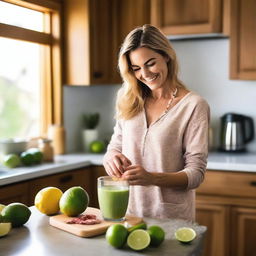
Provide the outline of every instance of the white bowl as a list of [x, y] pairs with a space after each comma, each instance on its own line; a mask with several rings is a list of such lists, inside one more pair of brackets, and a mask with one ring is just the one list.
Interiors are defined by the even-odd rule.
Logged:
[[27, 147], [27, 140], [15, 138], [13, 139], [0, 139], [0, 153], [5, 155], [7, 154], [16, 153], [14, 154], [19, 154], [25, 151]]

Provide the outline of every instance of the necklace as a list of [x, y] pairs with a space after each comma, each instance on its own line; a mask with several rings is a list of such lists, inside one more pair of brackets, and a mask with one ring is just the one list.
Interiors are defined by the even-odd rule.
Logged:
[[171, 99], [168, 101], [165, 111], [164, 112], [165, 115], [167, 113], [175, 97], [177, 96], [178, 89], [177, 86], [172, 94], [172, 95]]

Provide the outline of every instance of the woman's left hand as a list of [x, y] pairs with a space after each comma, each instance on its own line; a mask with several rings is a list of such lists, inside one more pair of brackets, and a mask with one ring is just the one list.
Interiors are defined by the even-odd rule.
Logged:
[[131, 165], [125, 168], [125, 172], [123, 173], [122, 178], [128, 181], [130, 185], [141, 185], [145, 186], [149, 185], [153, 185], [153, 174], [151, 173], [146, 171], [142, 166], [138, 165]]

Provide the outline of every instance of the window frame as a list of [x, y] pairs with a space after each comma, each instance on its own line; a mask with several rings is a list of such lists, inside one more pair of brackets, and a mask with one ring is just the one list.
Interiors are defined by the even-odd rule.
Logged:
[[38, 11], [43, 11], [45, 14], [45, 26], [46, 32], [41, 32], [6, 24], [0, 23], [0, 37], [25, 41], [47, 45], [42, 51], [42, 67], [40, 81], [43, 86], [41, 86], [40, 99], [41, 103], [40, 108], [40, 136], [47, 136], [48, 128], [49, 126], [54, 124], [59, 125], [63, 125], [63, 116], [62, 81], [62, 76], [61, 74], [62, 70], [61, 61], [62, 57], [61, 22], [61, 5], [59, 1], [39, 0], [26, 0], [26, 3], [22, 0], [0, 0], [1, 1]]

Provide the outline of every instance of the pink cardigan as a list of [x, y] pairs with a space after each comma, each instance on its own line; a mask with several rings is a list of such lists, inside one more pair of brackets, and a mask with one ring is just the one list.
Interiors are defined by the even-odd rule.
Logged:
[[147, 186], [130, 186], [130, 194], [128, 210], [128, 214], [144, 217], [165, 218], [181, 218], [191, 220], [195, 220], [195, 190], [203, 180], [207, 162], [208, 146], [209, 107], [206, 101], [201, 97], [193, 92], [190, 92], [179, 101], [174, 107], [147, 128], [145, 112], [143, 111], [130, 120], [118, 120], [115, 127], [111, 140], [103, 160], [109, 159], [115, 152], [122, 152], [132, 163], [142, 165], [149, 172], [185, 172], [188, 177], [188, 185], [186, 190], [177, 189], [169, 187]]

